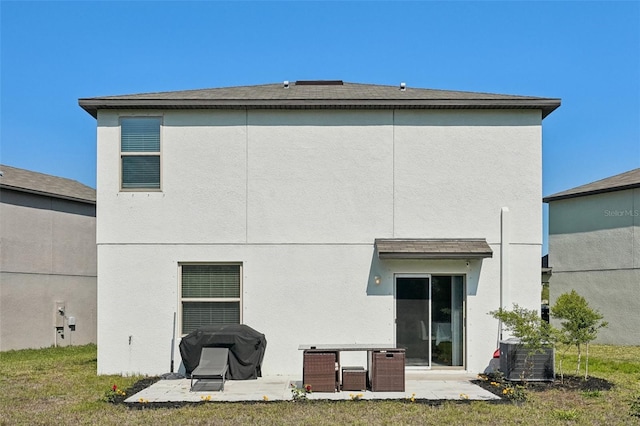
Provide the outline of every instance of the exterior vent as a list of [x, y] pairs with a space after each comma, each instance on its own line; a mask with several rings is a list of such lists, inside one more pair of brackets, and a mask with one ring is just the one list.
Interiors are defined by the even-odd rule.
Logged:
[[406, 91], [406, 84], [405, 82], [401, 82], [400, 85], [400, 90], [402, 91]]
[[344, 84], [342, 80], [299, 80], [295, 82], [295, 85], [308, 85], [319, 86], [340, 85], [340, 86]]
[[509, 339], [500, 342], [500, 370], [504, 375], [505, 379], [512, 381], [553, 381], [555, 377], [554, 362], [555, 355], [553, 347], [545, 348], [530, 354], [528, 349], [520, 343], [519, 339]]
[[286, 89], [290, 88], [289, 87], [289, 81], [285, 80], [283, 83], [283, 87]]

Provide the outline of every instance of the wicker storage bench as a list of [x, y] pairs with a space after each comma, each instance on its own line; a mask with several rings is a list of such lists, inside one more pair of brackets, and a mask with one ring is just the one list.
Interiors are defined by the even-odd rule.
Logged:
[[370, 353], [370, 383], [372, 391], [392, 391], [405, 392], [405, 352], [381, 351], [374, 351]]
[[303, 356], [303, 385], [310, 385], [312, 392], [335, 392], [339, 385], [339, 381], [338, 372], [336, 367], [339, 360], [337, 352], [305, 352]]
[[367, 376], [367, 370], [363, 367], [355, 366], [350, 366], [346, 367], [342, 367], [342, 391], [366, 391], [367, 387]]

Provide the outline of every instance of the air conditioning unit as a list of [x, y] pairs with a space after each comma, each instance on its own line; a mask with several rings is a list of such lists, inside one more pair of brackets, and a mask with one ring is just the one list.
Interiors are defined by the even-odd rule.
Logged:
[[519, 339], [512, 338], [500, 342], [500, 371], [503, 373], [506, 380], [515, 381], [553, 381], [555, 377], [555, 351], [553, 347], [544, 348], [540, 351], [533, 352], [521, 343]]

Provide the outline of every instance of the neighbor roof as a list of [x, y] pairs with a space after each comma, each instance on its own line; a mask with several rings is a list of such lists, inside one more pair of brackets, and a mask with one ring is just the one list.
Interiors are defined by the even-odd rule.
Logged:
[[640, 167], [633, 170], [607, 178], [600, 180], [564, 191], [543, 198], [543, 202], [548, 202], [577, 197], [636, 188], [640, 188]]
[[460, 259], [483, 258], [492, 257], [493, 253], [485, 239], [376, 239], [375, 244], [380, 259]]
[[83, 98], [79, 99], [79, 105], [95, 118], [99, 109], [260, 109], [315, 109], [328, 108], [348, 109], [357, 108], [384, 109], [405, 108], [428, 109], [541, 109], [543, 118], [560, 106], [560, 99], [483, 93], [413, 88], [406, 86], [403, 91], [400, 86], [391, 86], [349, 83], [345, 83], [340, 80], [329, 81], [300, 81], [289, 84], [284, 83], [194, 90], [135, 94], [130, 95]]
[[0, 177], [0, 188], [32, 193], [47, 196], [94, 204], [96, 203], [96, 191], [92, 188], [74, 180], [49, 175], [4, 165], [0, 165], [0, 170], [3, 174]]

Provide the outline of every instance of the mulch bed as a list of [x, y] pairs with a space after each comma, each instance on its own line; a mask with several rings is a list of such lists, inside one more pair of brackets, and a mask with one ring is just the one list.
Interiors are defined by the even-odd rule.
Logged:
[[142, 379], [135, 383], [126, 391], [129, 396], [133, 395], [149, 387], [160, 380], [161, 380], [161, 377], [150, 377]]
[[555, 381], [546, 383], [544, 382], [533, 382], [531, 388], [534, 391], [544, 391], [550, 389], [558, 389], [570, 391], [607, 391], [613, 388], [614, 384], [604, 379], [596, 377], [589, 377], [585, 380], [582, 376], [565, 375], [563, 382], [557, 377]]
[[124, 401], [131, 396], [147, 388], [161, 379], [162, 378], [157, 376], [155, 377], [150, 377], [139, 380], [130, 387], [125, 390], [125, 395], [116, 395], [112, 397], [111, 403], [116, 404], [124, 404]]
[[608, 391], [614, 387], [613, 383], [601, 378], [589, 376], [586, 380], [581, 376], [565, 375], [562, 382], [558, 376], [554, 381], [534, 381], [525, 383], [517, 382], [501, 382], [503, 386], [496, 386], [491, 384], [492, 380], [490, 375], [487, 380], [482, 379], [472, 380], [473, 383], [504, 399], [502, 392], [505, 384], [514, 386], [521, 385], [526, 386], [527, 391], [542, 392], [553, 389], [569, 391]]

